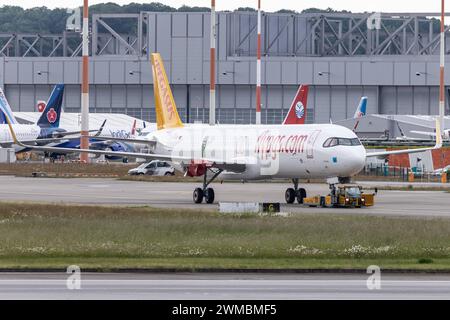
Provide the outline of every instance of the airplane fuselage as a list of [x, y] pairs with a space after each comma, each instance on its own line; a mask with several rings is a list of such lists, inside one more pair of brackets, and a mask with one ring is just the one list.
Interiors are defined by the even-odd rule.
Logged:
[[[19, 140], [33, 140], [38, 138], [41, 132], [41, 128], [36, 125], [16, 124], [12, 124], [12, 126], [16, 135]], [[0, 143], [10, 142], [14, 140], [12, 136], [9, 128], [7, 124], [0, 124]]]
[[[245, 165], [245, 169], [241, 172], [232, 172], [225, 170], [221, 175], [221, 179], [253, 180], [273, 178], [312, 178], [350, 177], [355, 175], [363, 169], [367, 153], [354, 132], [342, 126], [325, 124], [326, 125], [265, 125], [261, 126], [239, 125], [220, 125], [216, 126], [202, 125], [192, 125], [188, 127], [161, 130], [153, 133], [150, 138], [157, 142], [154, 152], [160, 154], [168, 154], [181, 157], [190, 157], [194, 159], [210, 159], [215, 162], [233, 163]], [[187, 163], [179, 162], [175, 164], [178, 170], [184, 171]], [[327, 145], [333, 138], [337, 138], [338, 143], [332, 146]]]

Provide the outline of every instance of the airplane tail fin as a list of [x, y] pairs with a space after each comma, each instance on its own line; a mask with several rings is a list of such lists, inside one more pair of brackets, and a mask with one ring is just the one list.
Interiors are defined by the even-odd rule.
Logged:
[[57, 84], [54, 88], [50, 96], [47, 104], [45, 108], [37, 122], [38, 127], [46, 127], [46, 128], [50, 127], [55, 128], [59, 127], [62, 104], [64, 92], [64, 84]]
[[0, 118], [0, 123], [4, 123], [5, 124], [7, 123], [6, 118], [7, 116], [12, 124], [16, 124], [18, 123], [15, 117], [14, 116], [11, 108], [2, 89], [0, 87], [0, 104], [2, 108], [1, 107]]
[[354, 116], [354, 119], [358, 119], [366, 115], [367, 109], [367, 107], [368, 97], [362, 97], [359, 104]]
[[283, 125], [301, 124], [305, 124], [306, 116], [306, 112], [307, 102], [309, 87], [308, 85], [301, 85], [298, 90], [289, 110], [287, 115], [283, 122]]
[[1, 111], [0, 112], [0, 124], [7, 124], [6, 118], [5, 114]]
[[170, 128], [183, 127], [183, 124], [179, 116], [173, 96], [168, 80], [164, 67], [162, 59], [159, 53], [152, 53], [151, 56], [153, 79], [155, 102], [157, 125], [158, 130]]
[[359, 125], [359, 120], [366, 115], [367, 107], [368, 97], [362, 97], [354, 115], [353, 119], [357, 120], [353, 129], [354, 133], [355, 132]]

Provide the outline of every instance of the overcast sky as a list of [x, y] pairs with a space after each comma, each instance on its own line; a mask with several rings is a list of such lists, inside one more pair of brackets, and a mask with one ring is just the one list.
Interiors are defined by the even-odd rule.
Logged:
[[[345, 9], [354, 12], [362, 12], [366, 11], [371, 12], [377, 11], [388, 12], [436, 12], [440, 11], [440, 0], [425, 1], [413, 0], [408, 1], [380, 0], [371, 1], [363, 0], [266, 0], [262, 0], [262, 4], [263, 10], [271, 12], [281, 9], [292, 9], [298, 11], [308, 8], [315, 7], [324, 9], [329, 7], [340, 10]], [[244, 6], [253, 7], [257, 6], [257, 0], [246, 1], [240, 0], [216, 0], [216, 5], [218, 10], [232, 10], [236, 8]], [[175, 7], [179, 7], [185, 4], [191, 6], [210, 6], [210, 0], [162, 0], [156, 1]], [[51, 8], [58, 7], [76, 7], [82, 5], [83, 0], [47, 0], [42, 3]], [[41, 2], [34, 0], [0, 0], [0, 5], [19, 5], [26, 8], [40, 6]], [[131, 0], [89, 0], [90, 4], [113, 2], [121, 4], [126, 4], [131, 2], [146, 3], [153, 1]]]

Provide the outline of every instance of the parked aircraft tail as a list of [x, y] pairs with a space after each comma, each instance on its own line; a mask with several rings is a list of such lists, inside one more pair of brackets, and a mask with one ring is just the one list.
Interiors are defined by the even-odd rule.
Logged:
[[0, 124], [7, 124], [6, 118], [3, 112], [0, 112]]
[[0, 123], [6, 124], [7, 123], [6, 121], [5, 112], [8, 117], [10, 121], [12, 124], [16, 124], [18, 123], [16, 119], [13, 114], [12, 110], [10, 106], [2, 89], [0, 87], [0, 103], [2, 107], [2, 111], [0, 111]]
[[358, 119], [366, 115], [367, 109], [367, 107], [368, 97], [362, 97], [359, 104], [354, 116], [354, 119]]
[[301, 85], [298, 90], [284, 121], [283, 120], [283, 125], [300, 124], [305, 124], [306, 117], [307, 113], [307, 102], [309, 87], [308, 85]]
[[158, 130], [170, 128], [182, 127], [183, 125], [178, 113], [171, 89], [168, 80], [164, 67], [162, 59], [159, 53], [152, 53], [151, 56], [154, 90], [157, 125]]
[[64, 92], [64, 84], [57, 84], [54, 88], [49, 98], [46, 106], [40, 117], [37, 122], [38, 126], [46, 128], [55, 128], [59, 127], [62, 105], [63, 98]]
[[368, 97], [362, 97], [353, 118], [358, 121], [354, 125], [353, 131], [355, 132], [359, 124], [359, 120], [366, 115], [367, 109], [367, 107]]

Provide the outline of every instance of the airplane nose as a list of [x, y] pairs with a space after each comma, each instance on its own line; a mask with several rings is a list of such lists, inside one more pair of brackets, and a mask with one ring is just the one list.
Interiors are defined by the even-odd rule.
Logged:
[[366, 156], [365, 151], [363, 147], [358, 147], [351, 151], [349, 155], [348, 162], [348, 168], [350, 172], [350, 175], [355, 175], [362, 171], [364, 168], [366, 160]]

